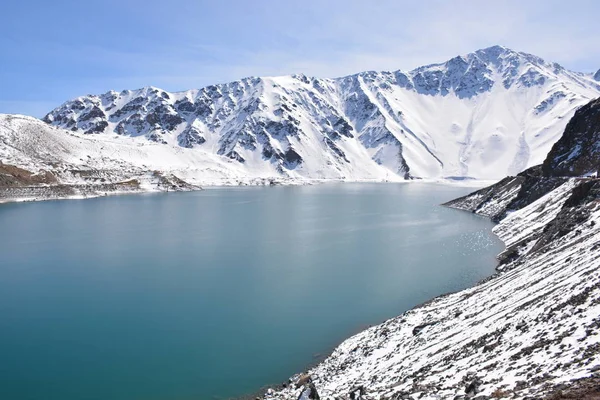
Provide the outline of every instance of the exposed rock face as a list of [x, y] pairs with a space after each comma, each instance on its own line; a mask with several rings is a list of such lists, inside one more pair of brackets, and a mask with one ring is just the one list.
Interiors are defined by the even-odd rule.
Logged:
[[597, 176], [600, 171], [600, 98], [578, 109], [574, 116], [567, 125], [563, 135], [554, 145], [543, 164], [542, 171], [544, 176]]
[[594, 78], [596, 81], [600, 81], [600, 69], [595, 73]]
[[36, 185], [44, 185], [56, 183], [57, 181], [56, 177], [49, 171], [41, 171], [34, 173], [25, 169], [16, 166], [4, 164], [0, 161], [0, 187], [18, 187]]
[[[366, 72], [335, 79], [319, 79], [301, 75], [243, 79], [239, 81], [176, 93], [170, 93], [154, 87], [82, 97], [65, 103], [48, 114], [43, 121], [58, 127], [88, 134], [106, 134], [145, 138], [151, 142], [196, 149], [227, 158], [251, 170], [270, 168], [285, 177], [299, 174], [312, 178], [366, 179], [371, 177], [428, 178], [455, 176], [495, 179], [541, 163], [577, 107], [600, 95], [600, 84], [589, 75], [573, 72], [529, 54], [517, 52], [498, 45], [436, 64], [424, 66], [408, 72]], [[493, 113], [508, 108], [510, 113]]]

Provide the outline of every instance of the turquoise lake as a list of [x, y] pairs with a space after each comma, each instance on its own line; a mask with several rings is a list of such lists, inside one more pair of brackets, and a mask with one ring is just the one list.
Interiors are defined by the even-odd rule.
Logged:
[[222, 399], [252, 393], [264, 385], [279, 383], [310, 365], [346, 338], [369, 325], [379, 323], [437, 295], [465, 288], [492, 274], [503, 245], [491, 232], [493, 222], [469, 213], [442, 207], [438, 204], [470, 192], [471, 188], [420, 183], [400, 184], [343, 184], [290, 187], [213, 188], [197, 192], [120, 196], [93, 199], [0, 205], [0, 400], [152, 400]]

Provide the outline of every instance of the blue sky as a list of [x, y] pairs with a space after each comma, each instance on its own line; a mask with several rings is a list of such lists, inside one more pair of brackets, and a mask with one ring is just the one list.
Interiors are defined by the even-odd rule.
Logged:
[[29, 114], [40, 117], [66, 100], [85, 94], [136, 88], [151, 85], [174, 91], [234, 80], [242, 77], [301, 73], [324, 77], [335, 77], [365, 70], [408, 70], [420, 65], [443, 61], [456, 55], [497, 44], [534, 54], [574, 70], [592, 72], [600, 68], [600, 2], [593, 0], [466, 1], [334, 0], [258, 0], [202, 1], [180, 0], [171, 2], [150, 0], [56, 1], [6, 0], [0, 16], [0, 112]]

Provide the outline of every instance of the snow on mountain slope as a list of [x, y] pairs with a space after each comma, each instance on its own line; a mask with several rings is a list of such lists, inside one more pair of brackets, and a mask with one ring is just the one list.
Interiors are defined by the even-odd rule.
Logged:
[[[140, 182], [139, 191], [169, 189], [179, 190], [204, 185], [225, 185], [291, 183], [303, 182], [304, 178], [293, 170], [281, 177], [274, 164], [267, 163], [254, 163], [244, 164], [200, 148], [189, 149], [177, 145], [161, 144], [138, 137], [121, 137], [114, 135], [89, 135], [53, 127], [37, 119], [25, 116], [0, 114], [0, 202], [25, 198], [30, 199], [80, 196], [81, 192], [62, 194], [40, 192], [38, 186], [67, 185], [85, 185], [85, 195], [101, 194], [121, 191], [122, 187], [109, 186], [105, 188], [98, 186], [133, 181]], [[342, 172], [329, 165], [317, 165], [324, 171], [322, 175], [329, 178], [342, 179], [345, 173], [375, 180], [385, 179], [387, 172], [377, 164], [349, 166]], [[33, 175], [39, 177], [50, 177], [50, 181], [40, 178], [19, 180], [19, 174]], [[2, 170], [3, 165], [7, 168], [18, 168], [16, 176], [13, 170]], [[13, 177], [8, 182], [8, 174]]]
[[499, 46], [494, 46], [438, 64], [421, 67], [409, 72], [366, 72], [335, 79], [310, 78], [303, 75], [243, 79], [239, 81], [176, 93], [170, 93], [154, 87], [78, 97], [50, 112], [43, 120], [53, 125], [88, 134], [131, 136], [234, 160], [244, 171], [268, 170], [285, 177], [352, 179], [377, 179], [397, 177], [437, 178], [455, 176], [494, 179], [519, 172], [530, 166], [541, 163], [577, 108], [600, 95], [600, 84], [592, 75], [569, 71], [557, 64]]

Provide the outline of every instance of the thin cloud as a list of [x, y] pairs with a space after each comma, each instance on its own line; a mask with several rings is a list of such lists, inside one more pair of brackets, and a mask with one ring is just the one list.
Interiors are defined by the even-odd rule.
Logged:
[[[111, 26], [92, 38], [77, 24], [68, 37], [52, 33], [56, 25], [39, 18], [41, 35], [18, 25], [12, 27], [0, 41], [7, 55], [0, 77], [6, 84], [0, 94], [0, 111], [13, 112], [21, 104], [23, 114], [43, 104], [57, 105], [70, 98], [80, 95], [152, 85], [172, 91], [193, 88], [235, 80], [248, 76], [268, 76], [298, 73], [322, 77], [338, 77], [366, 70], [409, 70], [421, 65], [444, 61], [454, 56], [496, 44], [535, 54], [574, 70], [590, 72], [600, 69], [600, 30], [595, 19], [600, 12], [600, 3], [589, 0], [564, 2], [555, 0], [505, 1], [492, 3], [472, 0], [414, 2], [391, 0], [372, 2], [353, 0], [332, 0], [323, 2], [299, 0], [219, 3], [183, 1], [180, 8], [166, 7], [162, 1], [137, 1], [119, 8], [119, 23], [112, 22], [110, 12], [95, 24], [99, 26]], [[67, 14], [64, 18], [77, 19], [82, 16]], [[59, 16], [63, 11], [51, 9]]]

